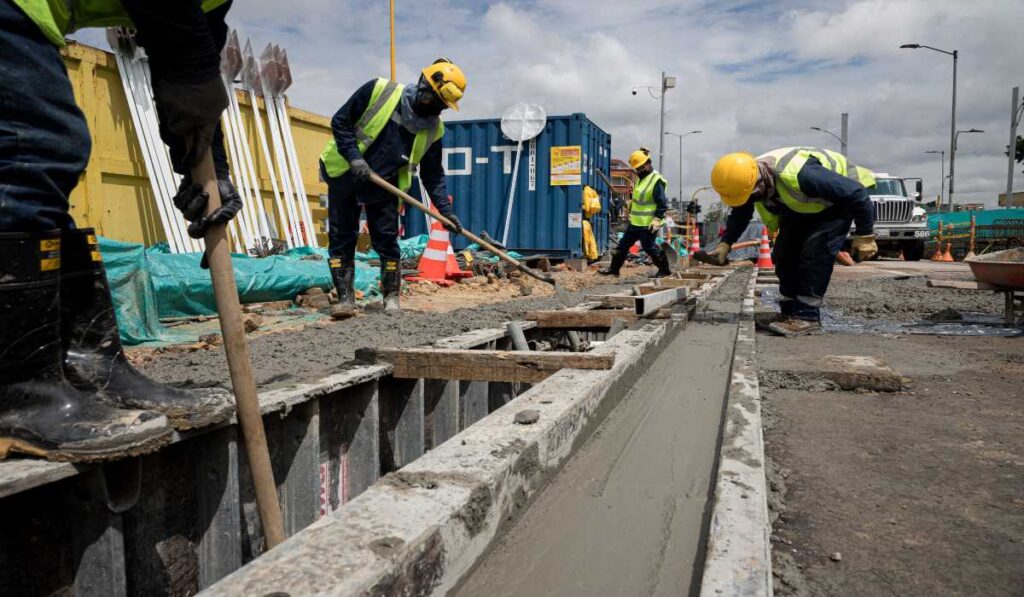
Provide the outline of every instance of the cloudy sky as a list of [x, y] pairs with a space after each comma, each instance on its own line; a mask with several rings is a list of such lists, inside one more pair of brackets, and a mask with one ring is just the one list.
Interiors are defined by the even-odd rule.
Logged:
[[[952, 58], [929, 50], [898, 50], [900, 44], [914, 42], [960, 52], [957, 129], [985, 129], [985, 134], [960, 135], [956, 164], [956, 200], [992, 204], [1005, 185], [1011, 87], [1024, 84], [1024, 0], [842, 0], [830, 2], [795, 0], [524, 0], [502, 1], [396, 0], [398, 79], [412, 82], [423, 65], [443, 55], [461, 64], [470, 80], [462, 111], [448, 119], [495, 117], [517, 100], [541, 103], [550, 115], [582, 111], [613, 136], [613, 156], [624, 157], [639, 144], [658, 148], [658, 102], [644, 91], [632, 96], [634, 85], [657, 85], [662, 70], [678, 78], [678, 86], [666, 95], [666, 129], [673, 132], [704, 131], [683, 140], [683, 196], [707, 184], [712, 161], [725, 152], [740, 150], [758, 153], [780, 146], [810, 144], [839, 149], [837, 140], [808, 128], [815, 125], [839, 132], [841, 112], [850, 112], [849, 152], [853, 160], [879, 171], [924, 178], [927, 197], [939, 194], [940, 159], [925, 150], [946, 150], [948, 171]], [[271, 41], [287, 48], [295, 79], [289, 95], [295, 105], [329, 116], [361, 82], [389, 72], [387, 0], [237, 0], [228, 20], [258, 48]], [[666, 138], [663, 171], [678, 190], [678, 140]], [[1024, 175], [1018, 170], [1018, 188], [1024, 188]]]

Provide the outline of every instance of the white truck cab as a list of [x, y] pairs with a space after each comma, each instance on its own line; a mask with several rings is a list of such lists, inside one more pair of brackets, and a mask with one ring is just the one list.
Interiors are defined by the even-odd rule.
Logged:
[[876, 173], [876, 187], [867, 189], [874, 205], [875, 215], [874, 229], [880, 256], [897, 257], [902, 250], [905, 261], [917, 261], [923, 257], [929, 234], [926, 211], [916, 203], [921, 200], [922, 182], [918, 178], [916, 182], [916, 191], [913, 197], [908, 195], [904, 179], [884, 173]]

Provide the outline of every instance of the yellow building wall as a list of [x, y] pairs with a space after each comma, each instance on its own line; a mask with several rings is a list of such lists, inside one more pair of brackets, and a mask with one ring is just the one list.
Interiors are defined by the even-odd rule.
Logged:
[[[71, 197], [71, 212], [79, 227], [94, 227], [102, 235], [113, 239], [150, 245], [166, 240], [116, 63], [111, 53], [79, 43], [71, 43], [61, 51], [73, 88], [75, 97], [85, 116], [92, 138], [92, 151], [88, 165]], [[331, 132], [328, 118], [288, 106], [295, 147], [320, 246], [326, 246], [326, 209], [320, 206], [320, 196], [327, 194], [326, 185], [319, 180], [318, 157]], [[239, 91], [237, 95], [266, 210], [278, 224], [278, 238], [284, 238], [281, 228], [282, 222], [275, 204], [265, 156], [258, 141], [254, 114], [247, 94]], [[270, 150], [269, 127], [262, 100], [257, 98]]]

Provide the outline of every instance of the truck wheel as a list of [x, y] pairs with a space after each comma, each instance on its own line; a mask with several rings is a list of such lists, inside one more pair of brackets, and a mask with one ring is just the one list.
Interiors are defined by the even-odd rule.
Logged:
[[905, 261], [919, 261], [924, 256], [925, 250], [925, 243], [922, 241], [912, 241], [903, 243], [902, 248]]

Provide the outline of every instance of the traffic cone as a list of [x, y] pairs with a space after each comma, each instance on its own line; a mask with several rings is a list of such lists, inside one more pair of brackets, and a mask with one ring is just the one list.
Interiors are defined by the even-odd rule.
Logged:
[[953, 262], [955, 261], [951, 254], [951, 242], [947, 242], [945, 253], [942, 256], [941, 262]]
[[936, 262], [943, 261], [943, 255], [941, 246], [941, 242], [936, 242], [936, 250], [930, 260]]
[[434, 220], [431, 225], [428, 243], [424, 250], [418, 265], [419, 274], [418, 279], [427, 280], [438, 283], [447, 282], [448, 262], [448, 256], [451, 250], [449, 238], [449, 233], [438, 221]]
[[762, 231], [760, 248], [756, 265], [759, 268], [774, 268], [774, 264], [772, 260], [769, 244], [768, 231], [767, 227], [763, 227]]
[[692, 230], [691, 242], [689, 250], [691, 254], [701, 251], [700, 235], [699, 228], [696, 224], [694, 224]]

